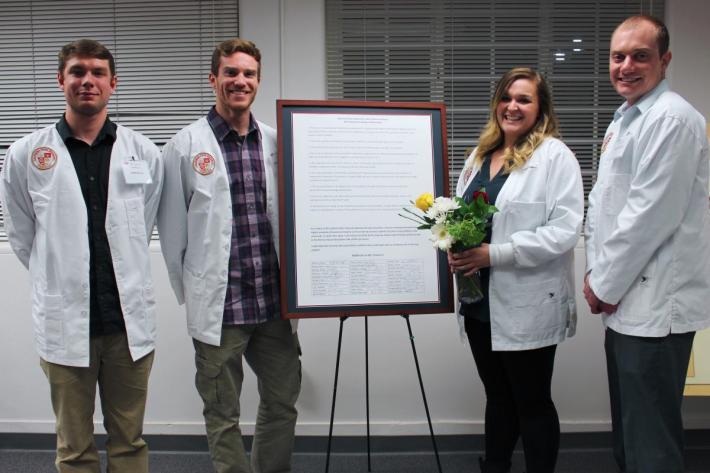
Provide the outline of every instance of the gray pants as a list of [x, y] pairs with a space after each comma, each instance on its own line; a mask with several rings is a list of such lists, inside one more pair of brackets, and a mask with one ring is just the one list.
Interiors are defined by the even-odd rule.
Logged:
[[681, 406], [686, 375], [695, 332], [673, 334], [663, 337], [640, 337], [624, 335], [607, 328], [605, 339], [613, 431], [613, 447], [615, 458], [621, 471], [627, 473], [682, 473], [684, 469], [684, 445]]
[[[290, 322], [282, 320], [274, 320], [265, 323], [223, 327], [221, 345], [217, 347], [194, 340], [196, 363], [196, 386], [204, 404], [203, 414], [205, 419], [208, 442], [213, 464], [217, 473], [289, 473], [291, 469], [291, 458], [297, 414], [295, 406], [300, 390], [301, 369], [297, 336], [291, 332]], [[243, 380], [242, 356], [256, 374], [260, 398], [250, 462], [246, 455], [239, 426], [241, 389]]]

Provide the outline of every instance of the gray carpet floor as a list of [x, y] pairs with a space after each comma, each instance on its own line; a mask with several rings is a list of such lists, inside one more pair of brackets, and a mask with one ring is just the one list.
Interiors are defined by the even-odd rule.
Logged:
[[[373, 444], [373, 453], [371, 459], [372, 473], [434, 473], [438, 471], [434, 455], [429, 449], [428, 438], [423, 438], [415, 441]], [[584, 436], [571, 438], [563, 436], [556, 473], [615, 473], [616, 469], [610, 450], [606, 444], [608, 437], [604, 435], [594, 437]], [[153, 439], [150, 457], [150, 473], [213, 473], [208, 453], [204, 450], [202, 441], [185, 445]], [[4, 441], [0, 441], [0, 473], [56, 473], [53, 464], [54, 454], [46, 443], [46, 439], [40, 443], [42, 448], [27, 448], [26, 438], [21, 442], [8, 441], [5, 433]], [[330, 460], [329, 473], [363, 473], [368, 471], [367, 457], [362, 439], [343, 441], [336, 438]], [[477, 458], [482, 454], [477, 450], [482, 440], [464, 441], [467, 445], [474, 445], [472, 450], [461, 449], [462, 440], [454, 442], [443, 440], [440, 445], [442, 473], [478, 473]], [[325, 471], [325, 445], [322, 440], [317, 442], [297, 443], [293, 459], [293, 473], [319, 473]], [[710, 473], [710, 435], [706, 431], [689, 437], [686, 452], [686, 473]], [[514, 456], [512, 473], [522, 473], [524, 469], [522, 453], [518, 449]], [[105, 457], [102, 453], [102, 459], [105, 465]]]
[[[211, 465], [208, 454], [203, 452], [178, 453], [174, 452], [151, 452], [150, 473], [212, 473]], [[435, 461], [430, 453], [395, 453], [393, 454], [375, 454], [371, 457], [373, 473], [425, 473], [438, 472]], [[0, 450], [0, 473], [57, 473], [53, 466], [54, 453], [50, 451], [12, 450]], [[559, 457], [557, 473], [611, 473], [616, 471], [609, 451], [586, 451], [563, 451]], [[477, 454], [453, 452], [442, 452], [441, 459], [443, 473], [472, 473], [478, 471], [475, 467]], [[335, 454], [331, 456], [330, 473], [359, 473], [367, 471], [367, 454]], [[293, 473], [313, 473], [325, 471], [325, 454], [317, 454], [295, 453], [293, 460]], [[710, 472], [710, 451], [688, 451], [686, 472], [691, 473]], [[521, 454], [515, 453], [513, 472], [518, 473], [523, 471]]]
[[[150, 460], [150, 473], [208, 473], [212, 472], [209, 454], [201, 452], [180, 453], [172, 452], [152, 452]], [[430, 453], [392, 453], [390, 454], [376, 454], [371, 457], [372, 471], [379, 473], [428, 473], [437, 471], [436, 461]], [[57, 473], [53, 466], [54, 454], [50, 451], [4, 450], [0, 452], [0, 473]], [[560, 457], [558, 472], [597, 473], [614, 471], [611, 457], [605, 452], [592, 453], [585, 452], [579, 455], [564, 455]], [[333, 473], [367, 472], [367, 454], [340, 454], [332, 454], [329, 471]], [[471, 454], [443, 452], [441, 456], [442, 470], [447, 473], [472, 472], [478, 471], [475, 467], [477, 455]], [[293, 459], [293, 473], [312, 473], [325, 471], [325, 454], [316, 454], [295, 453]], [[514, 472], [522, 472], [521, 455], [516, 455]]]

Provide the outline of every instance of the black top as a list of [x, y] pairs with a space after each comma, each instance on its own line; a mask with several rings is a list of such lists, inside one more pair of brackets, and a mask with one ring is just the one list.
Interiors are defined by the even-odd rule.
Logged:
[[[491, 180], [490, 175], [491, 156], [489, 155], [485, 157], [480, 170], [473, 179], [465, 191], [462, 197], [467, 203], [471, 202], [474, 193], [484, 187], [490, 203], [495, 204], [498, 196], [509, 175], [503, 172], [503, 167]], [[481, 322], [490, 322], [490, 313], [488, 292], [489, 290], [490, 268], [484, 268], [480, 270], [481, 287], [484, 297], [478, 302], [471, 304], [461, 304], [459, 313], [466, 317], [472, 317]], [[485, 243], [490, 243], [492, 234], [491, 229], [491, 225], [489, 225], [484, 240]]]
[[56, 127], [67, 148], [72, 159], [87, 209], [88, 223], [88, 234], [90, 253], [90, 337], [126, 332], [125, 327], [105, 226], [108, 194], [110, 162], [113, 145], [116, 139], [117, 126], [107, 118], [95, 141], [90, 145], [74, 137], [63, 115]]

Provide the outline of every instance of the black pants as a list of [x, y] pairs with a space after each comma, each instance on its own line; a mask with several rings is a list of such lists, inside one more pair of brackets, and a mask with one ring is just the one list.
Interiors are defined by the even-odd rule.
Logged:
[[485, 415], [485, 472], [506, 472], [510, 467], [512, 454], [518, 437], [522, 437], [527, 473], [550, 473], [554, 471], [559, 447], [560, 432], [558, 415], [551, 397], [551, 383], [556, 349], [556, 345], [536, 349], [519, 351], [492, 351], [490, 323], [484, 323], [468, 317], [464, 320], [466, 330], [479, 375], [483, 383], [487, 399]]

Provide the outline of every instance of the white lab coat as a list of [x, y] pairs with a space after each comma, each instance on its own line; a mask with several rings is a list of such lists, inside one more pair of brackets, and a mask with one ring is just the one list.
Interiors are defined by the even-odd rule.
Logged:
[[[490, 247], [491, 266], [489, 292], [492, 345], [493, 351], [508, 351], [534, 349], [559, 343], [567, 336], [573, 336], [576, 329], [576, 314], [573, 267], [575, 246], [580, 234], [583, 219], [584, 199], [580, 167], [574, 155], [559, 139], [547, 138], [534, 152], [524, 166], [511, 172], [498, 195], [495, 205], [499, 210], [493, 217], [492, 237]], [[457, 185], [457, 196], [462, 195], [479, 170], [474, 168], [467, 172], [473, 162], [474, 151], [468, 159]]]
[[[186, 303], [188, 334], [196, 340], [216, 346], [220, 346], [232, 235], [232, 200], [227, 169], [219, 144], [207, 120], [205, 116], [178, 132], [163, 148], [165, 164], [165, 182], [158, 219], [161, 245], [172, 287], [180, 304]], [[266, 210], [272, 229], [272, 237], [278, 255], [279, 241], [278, 173], [276, 131], [272, 128], [258, 121], [261, 137], [266, 189]], [[214, 170], [206, 175], [199, 172], [194, 167], [195, 158], [205, 152], [215, 159]]]
[[703, 329], [710, 326], [710, 220], [707, 200], [708, 178], [708, 141], [703, 117], [680, 96], [669, 90], [667, 82], [663, 80], [656, 88], [631, 107], [625, 104], [616, 112], [614, 120], [607, 131], [596, 184], [590, 194], [585, 236], [589, 284], [599, 299], [619, 306], [614, 314], [603, 316], [604, 324], [619, 333], [635, 336], [657, 337]]
[[[32, 310], [37, 351], [42, 358], [56, 364], [80, 367], [89, 366], [90, 312], [90, 258], [87, 209], [71, 157], [55, 126], [51, 125], [24, 137], [13, 144], [8, 150], [0, 184], [7, 234], [12, 248], [24, 266], [29, 269], [32, 287]], [[148, 245], [154, 224], [162, 185], [163, 167], [159, 149], [144, 136], [119, 125], [110, 163], [106, 229], [132, 359], [137, 360], [153, 351], [155, 335], [155, 304]], [[132, 157], [147, 161], [153, 184], [126, 184], [121, 164]], [[32, 154], [38, 147], [48, 147], [56, 153], [55, 165], [43, 170], [32, 164]]]

